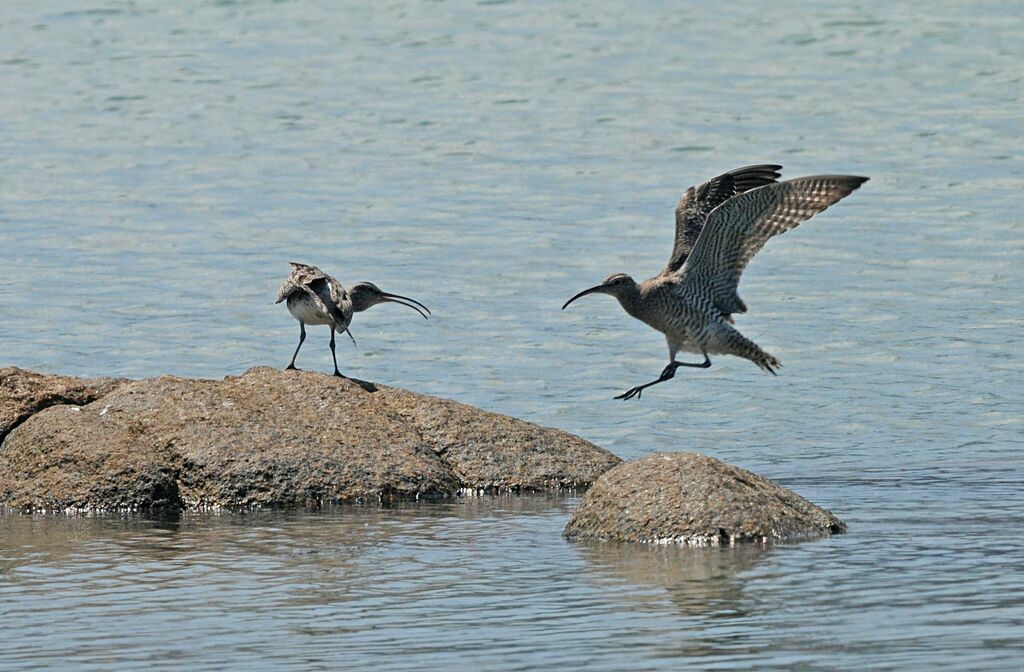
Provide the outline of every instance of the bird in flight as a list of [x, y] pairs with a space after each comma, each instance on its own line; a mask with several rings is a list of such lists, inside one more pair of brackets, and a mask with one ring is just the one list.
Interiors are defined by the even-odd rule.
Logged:
[[[710, 354], [727, 354], [746, 358], [773, 375], [780, 362], [734, 328], [732, 314], [746, 312], [746, 306], [736, 291], [745, 266], [771, 237], [784, 233], [841, 200], [870, 178], [846, 175], [818, 175], [779, 182], [781, 165], [766, 164], [741, 167], [686, 190], [676, 208], [675, 244], [668, 265], [656, 276], [639, 283], [625, 273], [614, 273], [598, 285], [576, 294], [562, 306], [562, 310], [584, 295], [598, 293], [613, 295], [628, 314], [665, 334], [671, 360], [656, 380], [636, 386], [615, 398], [626, 400], [641, 396], [644, 389], [673, 378], [678, 367], [710, 368]], [[682, 362], [675, 360], [679, 350], [703, 355], [703, 362]]]
[[286, 301], [289, 312], [300, 323], [300, 339], [287, 369], [295, 369], [295, 359], [306, 337], [305, 324], [331, 326], [330, 347], [334, 364], [334, 375], [343, 377], [337, 366], [335, 338], [335, 331], [347, 332], [354, 345], [355, 341], [349, 329], [354, 313], [363, 311], [379, 303], [392, 302], [410, 307], [426, 318], [430, 311], [422, 304], [410, 298], [385, 292], [371, 282], [358, 282], [348, 291], [334, 278], [314, 266], [293, 262], [289, 262], [293, 269], [278, 291], [276, 303]]

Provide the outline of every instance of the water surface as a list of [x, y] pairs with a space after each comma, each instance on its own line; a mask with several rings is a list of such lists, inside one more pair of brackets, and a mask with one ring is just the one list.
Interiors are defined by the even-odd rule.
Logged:
[[[575, 432], [629, 459], [662, 450], [694, 449], [764, 474], [833, 510], [851, 526], [843, 538], [766, 550], [687, 551], [566, 544], [559, 535], [576, 499], [468, 500], [434, 506], [185, 517], [175, 522], [127, 518], [0, 518], [0, 617], [14, 635], [0, 639], [0, 668], [251, 667], [526, 668], [552, 664], [590, 668], [1006, 668], [1024, 654], [1024, 464], [1022, 460], [1024, 229], [1019, 213], [1024, 178], [1022, 104], [1024, 18], [1015, 2], [958, 3], [808, 2], [766, 11], [763, 2], [719, 6], [617, 3], [561, 8], [538, 2], [115, 2], [43, 0], [0, 4], [0, 358], [4, 364], [84, 375], [227, 375], [254, 365], [284, 366], [298, 337], [296, 324], [272, 298], [290, 259], [319, 264], [347, 284], [365, 278], [431, 306], [429, 323], [394, 305], [358, 315], [353, 327], [361, 347], [340, 346], [342, 368], [353, 376], [449, 397]], [[750, 266], [739, 289], [750, 309], [737, 326], [787, 365], [775, 379], [743, 360], [720, 357], [709, 371], [686, 371], [629, 405], [610, 397], [657, 375], [665, 364], [664, 340], [601, 296], [559, 311], [562, 301], [614, 271], [653, 275], [669, 257], [674, 202], [684, 187], [740, 164], [782, 162], [787, 176], [825, 172], [870, 174], [871, 182], [830, 212], [771, 242]], [[311, 330], [299, 366], [330, 371], [326, 330]]]

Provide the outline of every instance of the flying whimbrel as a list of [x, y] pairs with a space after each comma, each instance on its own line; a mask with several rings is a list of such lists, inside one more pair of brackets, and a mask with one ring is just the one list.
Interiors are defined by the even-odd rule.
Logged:
[[[656, 380], [634, 387], [616, 398], [626, 400], [640, 396], [645, 388], [672, 379], [678, 367], [710, 368], [709, 354], [728, 354], [746, 358], [773, 375], [781, 363], [735, 329], [731, 315], [745, 312], [747, 308], [736, 292], [740, 277], [748, 262], [772, 236], [782, 234], [847, 196], [870, 178], [844, 175], [822, 175], [777, 182], [781, 165], [757, 165], [734, 169], [684, 193], [677, 205], [675, 243], [669, 263], [657, 276], [638, 283], [627, 274], [617, 273], [606, 278], [601, 284], [578, 293], [562, 306], [563, 310], [576, 299], [595, 292], [615, 296], [627, 313], [666, 335], [671, 360]], [[701, 354], [705, 360], [700, 363], [675, 361], [679, 350]]]
[[331, 329], [330, 347], [334, 361], [334, 375], [343, 377], [338, 369], [335, 347], [335, 331], [347, 332], [350, 338], [355, 343], [349, 328], [354, 313], [363, 311], [379, 303], [393, 302], [410, 307], [426, 318], [430, 311], [422, 304], [410, 298], [385, 292], [371, 282], [358, 282], [348, 292], [336, 279], [314, 266], [291, 262], [293, 270], [278, 291], [276, 303], [287, 300], [287, 306], [290, 313], [300, 324], [300, 339], [287, 369], [295, 369], [295, 360], [306, 336], [305, 325], [329, 325]]

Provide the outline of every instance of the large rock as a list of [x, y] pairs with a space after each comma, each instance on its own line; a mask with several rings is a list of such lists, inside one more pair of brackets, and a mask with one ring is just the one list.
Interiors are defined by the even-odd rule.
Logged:
[[760, 542], [803, 539], [845, 532], [847, 526], [831, 513], [818, 507], [791, 491], [755, 474], [699, 454], [681, 452], [656, 454], [640, 460], [622, 464], [601, 476], [589, 490], [564, 531], [566, 538], [690, 545], [730, 545], [741, 542]]
[[[492, 491], [553, 490], [586, 486], [621, 460], [576, 436], [450, 401], [318, 373], [257, 368], [219, 382], [166, 376], [139, 381], [78, 381], [81, 396], [50, 396], [55, 404], [25, 416], [26, 403], [0, 410], [0, 418], [17, 415], [21, 420], [0, 445], [0, 507], [28, 510], [143, 510], [249, 506], [318, 505], [328, 502], [448, 496], [463, 490]], [[6, 368], [14, 390], [21, 379], [37, 381], [52, 377]]]
[[64, 404], [84, 405], [91, 402], [125, 382], [123, 379], [100, 378], [96, 379], [85, 379], [67, 376], [41, 374], [12, 367], [0, 368], [0, 442], [12, 430], [34, 414], [50, 406]]

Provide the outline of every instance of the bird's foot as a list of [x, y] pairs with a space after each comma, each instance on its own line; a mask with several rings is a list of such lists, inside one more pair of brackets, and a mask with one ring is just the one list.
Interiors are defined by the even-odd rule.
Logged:
[[286, 367], [285, 366], [285, 370], [293, 370], [298, 371], [302, 370], [294, 366], [294, 364], [291, 364]]
[[333, 374], [334, 376], [345, 379], [345, 378], [348, 378], [339, 372], [341, 371], [335, 370]]
[[640, 398], [643, 390], [646, 386], [637, 386], [620, 395], [616, 396], [615, 399], [628, 400], [634, 398]]

